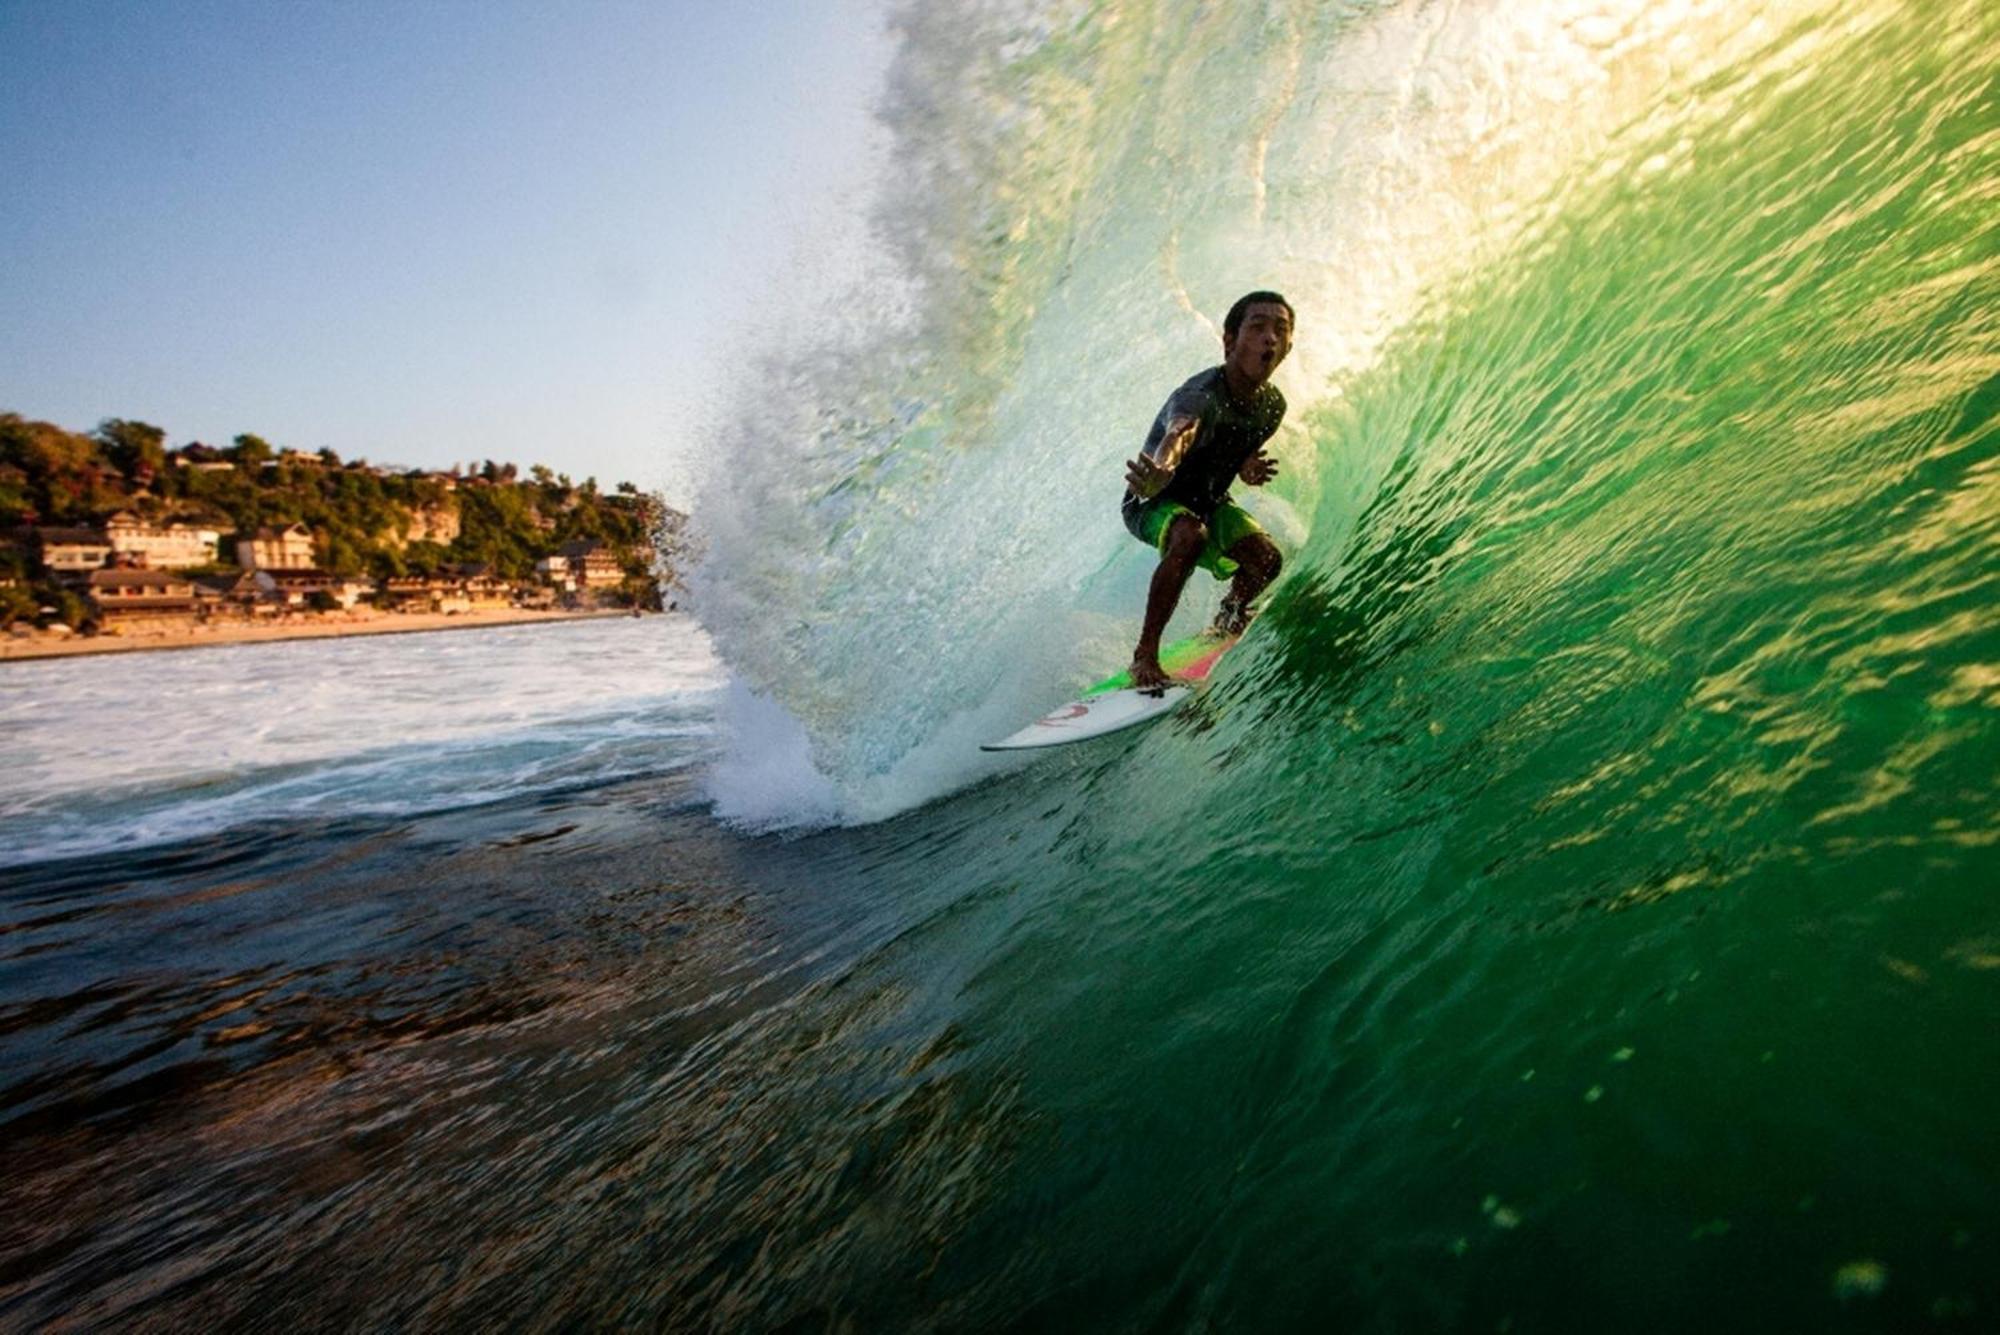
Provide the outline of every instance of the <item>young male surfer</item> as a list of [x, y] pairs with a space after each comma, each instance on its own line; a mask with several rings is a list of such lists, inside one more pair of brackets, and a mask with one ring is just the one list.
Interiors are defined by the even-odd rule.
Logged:
[[1249, 620], [1251, 602], [1277, 575], [1281, 565], [1280, 551], [1257, 523], [1228, 497], [1233, 480], [1260, 487], [1277, 475], [1278, 464], [1261, 450], [1281, 423], [1287, 404], [1269, 377], [1290, 350], [1295, 316], [1289, 303], [1278, 292], [1255, 291], [1239, 299], [1226, 313], [1223, 329], [1224, 362], [1191, 378], [1170, 396], [1153, 425], [1138, 458], [1128, 461], [1122, 515], [1129, 532], [1160, 551], [1161, 559], [1151, 581], [1141, 633], [1130, 670], [1134, 688], [1155, 691], [1168, 683], [1159, 661], [1160, 638], [1196, 565], [1220, 579], [1232, 579], [1212, 629], [1223, 634], [1239, 634]]

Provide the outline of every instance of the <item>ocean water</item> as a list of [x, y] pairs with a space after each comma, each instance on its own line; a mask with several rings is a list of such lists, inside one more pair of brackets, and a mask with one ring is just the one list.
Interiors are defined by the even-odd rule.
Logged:
[[[260, 697], [238, 649], [119, 662], [140, 678], [0, 678], [9, 758], [0, 977], [0, 1323], [184, 1327], [635, 1326], [699, 1329], [1984, 1330], [2000, 1315], [2000, 799], [2000, 427], [2000, 12], [1976, 3], [1577, 4], [1029, 4], [901, 8], [885, 121], [894, 139], [878, 313], [770, 353], [765, 394], [714, 445], [693, 628], [676, 619], [422, 642], [459, 665], [412, 672], [404, 639]], [[1150, 559], [1116, 525], [1119, 466], [1166, 390], [1215, 357], [1213, 321], [1240, 290], [1269, 283], [1299, 306], [1280, 482], [1249, 501], [1289, 554], [1265, 612], [1196, 705], [1150, 730], [1020, 762], [975, 750], [1128, 655]], [[144, 681], [217, 681], [157, 757], [136, 735]], [[223, 741], [227, 719], [275, 717], [269, 745]], [[170, 789], [209, 750], [214, 797]], [[97, 742], [50, 719], [107, 719]]]
[[403, 817], [676, 770], [698, 762], [712, 747], [718, 695], [725, 680], [699, 627], [680, 617], [659, 622], [558, 624], [400, 638], [305, 641], [186, 652], [41, 660], [11, 665], [0, 691], [0, 743], [9, 761], [0, 776], [0, 866], [166, 845], [255, 825], [288, 835], [332, 818]]

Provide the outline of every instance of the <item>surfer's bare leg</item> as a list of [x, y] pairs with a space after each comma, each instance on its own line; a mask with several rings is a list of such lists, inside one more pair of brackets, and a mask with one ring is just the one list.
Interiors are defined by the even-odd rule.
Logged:
[[1219, 608], [1213, 630], [1225, 634], [1240, 634], [1248, 622], [1251, 603], [1276, 577], [1282, 567], [1282, 556], [1275, 544], [1264, 534], [1252, 533], [1238, 541], [1225, 554], [1237, 563], [1238, 568]]
[[1130, 671], [1136, 689], [1159, 689], [1169, 681], [1159, 662], [1160, 639], [1176, 608], [1185, 585], [1193, 571], [1209, 534], [1205, 525], [1191, 515], [1181, 513], [1171, 521], [1161, 559], [1150, 584], [1143, 625]]

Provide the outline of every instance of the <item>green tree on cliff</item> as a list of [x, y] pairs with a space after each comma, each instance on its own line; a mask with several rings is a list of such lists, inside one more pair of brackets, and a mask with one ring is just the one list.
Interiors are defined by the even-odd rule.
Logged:
[[112, 418], [101, 421], [94, 434], [111, 464], [129, 480], [134, 479], [142, 469], [157, 474], [166, 468], [166, 433], [163, 429], [141, 421]]
[[276, 457], [276, 450], [262, 437], [245, 432], [234, 437], [232, 449], [226, 452], [232, 460], [245, 469], [255, 470]]

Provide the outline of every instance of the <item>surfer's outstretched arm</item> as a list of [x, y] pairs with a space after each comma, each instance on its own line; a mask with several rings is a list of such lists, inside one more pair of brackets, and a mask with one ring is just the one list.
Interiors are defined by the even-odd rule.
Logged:
[[1158, 442], [1127, 463], [1126, 481], [1132, 492], [1142, 500], [1151, 500], [1170, 482], [1196, 437], [1199, 419], [1191, 416], [1179, 416], [1172, 419]]

